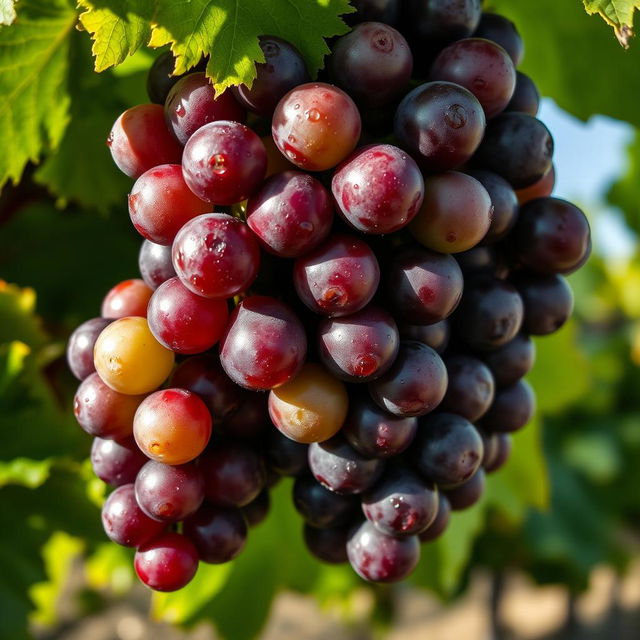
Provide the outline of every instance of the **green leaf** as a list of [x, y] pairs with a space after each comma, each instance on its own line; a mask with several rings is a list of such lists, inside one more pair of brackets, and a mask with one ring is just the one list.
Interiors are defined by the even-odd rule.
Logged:
[[61, 139], [69, 119], [69, 97], [66, 91], [68, 64], [69, 35], [76, 22], [76, 14], [69, 2], [62, 0], [23, 0], [19, 6], [19, 17], [11, 27], [0, 29], [0, 148], [0, 185], [10, 178], [17, 183], [27, 162], [37, 160], [44, 149], [57, 147]]
[[33, 489], [42, 485], [49, 477], [51, 468], [53, 461], [51, 458], [42, 460], [34, 460], [26, 458], [15, 458], [9, 461], [0, 462], [0, 488], [10, 484], [18, 484]]
[[0, 0], [0, 25], [4, 25], [6, 26], [11, 25], [14, 21], [16, 17], [15, 4], [16, 0]]
[[640, 1], [636, 0], [583, 0], [586, 12], [590, 14], [599, 14], [614, 30], [617, 39], [624, 48], [628, 48], [630, 38], [634, 36], [633, 25], [634, 13], [636, 9], [640, 9]]
[[79, 7], [86, 9], [79, 16], [80, 21], [84, 28], [93, 35], [93, 46], [92, 51], [95, 58], [95, 70], [99, 72], [123, 62], [128, 55], [132, 55], [137, 49], [147, 43], [151, 34], [151, 23], [154, 13], [155, 0], [113, 0], [109, 1], [101, 0], [79, 0]]
[[[42, 329], [41, 320], [35, 314], [36, 293], [31, 287], [21, 288], [0, 280], [0, 343], [21, 341], [30, 348], [38, 348], [44, 345], [47, 339]], [[1, 370], [9, 370], [14, 373], [19, 371], [26, 355], [24, 348], [16, 345], [4, 356], [7, 360], [6, 364]]]
[[105, 542], [98, 545], [95, 551], [87, 560], [84, 567], [88, 584], [95, 589], [100, 590], [109, 589], [120, 596], [129, 591], [137, 579], [134, 575], [133, 562], [133, 550], [115, 544], [111, 542]]
[[635, 136], [627, 148], [627, 155], [626, 170], [610, 188], [606, 196], [609, 203], [620, 208], [624, 215], [627, 223], [636, 233], [640, 233], [640, 136], [636, 130]]

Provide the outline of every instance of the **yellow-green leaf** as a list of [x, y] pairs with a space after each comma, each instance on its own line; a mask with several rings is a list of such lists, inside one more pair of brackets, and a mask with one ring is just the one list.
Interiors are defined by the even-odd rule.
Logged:
[[14, 21], [16, 17], [15, 6], [15, 0], [0, 0], [0, 25], [11, 25]]
[[634, 13], [636, 9], [640, 9], [640, 0], [583, 0], [586, 11], [590, 14], [599, 14], [614, 30], [617, 39], [624, 48], [628, 48], [630, 38], [634, 36], [633, 25]]

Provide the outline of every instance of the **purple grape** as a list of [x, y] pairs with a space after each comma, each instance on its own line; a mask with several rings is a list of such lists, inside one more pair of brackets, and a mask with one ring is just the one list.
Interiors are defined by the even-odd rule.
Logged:
[[138, 264], [141, 277], [147, 285], [154, 290], [163, 283], [171, 278], [177, 276], [172, 262], [172, 253], [171, 246], [157, 244], [145, 239], [142, 243], [138, 257]]
[[531, 78], [520, 71], [516, 71], [516, 83], [513, 95], [505, 110], [506, 111], [520, 112], [528, 114], [535, 117], [539, 111], [540, 96], [537, 87]]
[[509, 274], [509, 270], [505, 259], [496, 246], [490, 245], [482, 245], [463, 252], [457, 253], [455, 257], [466, 279], [472, 280], [471, 276], [480, 275], [505, 279]]
[[537, 335], [548, 335], [555, 332], [561, 328], [572, 314], [574, 301], [572, 291], [566, 279], [559, 275], [521, 275], [514, 281], [523, 300], [524, 308], [523, 330], [530, 334]]
[[278, 474], [284, 476], [297, 476], [307, 469], [308, 445], [294, 441], [284, 435], [277, 429], [270, 428], [268, 432], [265, 447], [265, 453], [268, 469], [274, 471]]
[[172, 87], [181, 79], [182, 75], [172, 76], [175, 66], [175, 59], [173, 55], [170, 51], [165, 51], [156, 58], [152, 64], [148, 72], [146, 86], [148, 95], [151, 102], [161, 105], [164, 105], [168, 94]]
[[487, 474], [495, 472], [505, 465], [510, 456], [512, 447], [512, 440], [510, 434], [502, 433], [489, 434], [488, 438], [492, 440], [492, 454], [491, 458], [486, 458], [483, 462], [483, 466]]
[[308, 550], [315, 557], [323, 562], [331, 564], [340, 564], [348, 561], [346, 547], [349, 532], [349, 527], [323, 528], [318, 528], [305, 524], [303, 530], [303, 537]]
[[94, 346], [96, 341], [102, 330], [113, 321], [110, 319], [100, 317], [87, 320], [76, 328], [68, 340], [66, 354], [68, 366], [75, 377], [82, 381], [95, 372], [94, 359]]
[[268, 515], [270, 508], [270, 494], [268, 488], [265, 488], [255, 499], [240, 509], [249, 527], [252, 528], [264, 521]]
[[381, 22], [388, 25], [395, 26], [399, 19], [401, 4], [401, 0], [351, 0], [350, 4], [358, 10], [355, 13], [347, 14], [341, 17], [350, 25], [371, 21]]
[[450, 332], [450, 326], [448, 320], [442, 320], [433, 324], [425, 325], [415, 325], [404, 323], [399, 324], [399, 331], [401, 339], [421, 342], [432, 348], [440, 354], [444, 352], [449, 342]]
[[518, 334], [510, 341], [498, 348], [481, 355], [484, 361], [491, 371], [498, 387], [510, 386], [518, 381], [530, 371], [535, 361], [535, 344], [530, 337], [524, 334]]
[[535, 411], [535, 395], [530, 385], [523, 379], [510, 386], [502, 388], [497, 391], [492, 405], [481, 421], [482, 427], [491, 433], [497, 432], [502, 433], [508, 433], [516, 431], [522, 428], [529, 422]]
[[471, 422], [474, 422], [487, 412], [494, 398], [495, 384], [490, 369], [481, 361], [473, 357], [465, 355], [453, 355], [445, 358], [448, 376], [448, 385], [446, 394], [441, 404], [441, 409], [452, 412], [462, 416]]
[[476, 38], [483, 38], [496, 43], [506, 50], [513, 62], [515, 66], [519, 65], [524, 55], [524, 43], [514, 23], [504, 16], [495, 13], [483, 12], [478, 25], [473, 35]]
[[484, 493], [486, 481], [485, 480], [485, 471], [481, 466], [472, 477], [461, 485], [446, 491], [446, 495], [452, 510], [456, 511], [466, 509], [472, 506], [478, 502]]
[[240, 402], [240, 406], [222, 422], [222, 428], [226, 435], [243, 440], [251, 441], [257, 439], [263, 434], [268, 431], [272, 431], [268, 413], [268, 395], [263, 393], [241, 390], [239, 398]]
[[438, 511], [437, 516], [430, 526], [418, 535], [421, 544], [432, 541], [440, 537], [445, 531], [450, 521], [451, 507], [446, 495], [447, 494], [439, 493]]
[[314, 477], [306, 476], [296, 479], [293, 489], [293, 502], [296, 509], [308, 525], [323, 528], [340, 526], [348, 523], [358, 508], [358, 499], [352, 495], [342, 495], [329, 490], [317, 482]]
[[134, 482], [139, 471], [148, 459], [137, 446], [133, 437], [119, 441], [96, 437], [92, 443], [91, 452], [91, 462], [94, 473], [102, 480], [108, 484], [115, 487]]

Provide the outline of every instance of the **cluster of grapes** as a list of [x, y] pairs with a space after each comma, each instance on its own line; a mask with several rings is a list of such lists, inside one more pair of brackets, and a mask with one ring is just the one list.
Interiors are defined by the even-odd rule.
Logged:
[[534, 362], [531, 336], [555, 332], [572, 313], [572, 293], [563, 276], [581, 266], [590, 252], [590, 230], [584, 214], [572, 204], [553, 197], [552, 137], [537, 117], [538, 93], [530, 78], [516, 70], [524, 49], [513, 23], [496, 14], [481, 13], [480, 0], [358, 0], [351, 33], [334, 41], [323, 81], [310, 82], [301, 54], [284, 40], [266, 35], [259, 40], [267, 62], [257, 66], [257, 81], [217, 96], [201, 70], [171, 78], [173, 59], [165, 53], [153, 64], [147, 84], [152, 103], [132, 107], [118, 118], [107, 141], [117, 166], [135, 181], [128, 201], [131, 220], [144, 239], [138, 260], [142, 278], [119, 283], [104, 298], [101, 317], [83, 323], [70, 338], [67, 360], [81, 383], [74, 402], [77, 420], [94, 439], [91, 457], [96, 474], [115, 488], [101, 513], [108, 537], [136, 549], [135, 568], [145, 585], [164, 591], [182, 588], [195, 574], [199, 561], [221, 564], [238, 555], [246, 541], [248, 527], [262, 521], [270, 507], [268, 489], [282, 476], [295, 476], [293, 500], [304, 521], [304, 539], [312, 554], [327, 562], [348, 562], [366, 580], [389, 582], [405, 578], [418, 563], [421, 544], [443, 533], [452, 511], [467, 508], [481, 497], [486, 474], [504, 465], [511, 448], [510, 433], [522, 428], [532, 416], [535, 396], [523, 378]]

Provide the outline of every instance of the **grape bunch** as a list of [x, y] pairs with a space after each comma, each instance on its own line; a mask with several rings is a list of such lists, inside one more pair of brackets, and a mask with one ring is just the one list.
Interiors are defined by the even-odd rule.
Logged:
[[283, 476], [294, 476], [293, 503], [303, 519], [303, 537], [311, 553], [327, 563], [349, 562], [360, 577], [379, 583], [404, 579], [418, 563], [421, 545], [443, 535], [452, 512], [470, 507], [482, 496], [486, 475], [505, 465], [511, 450], [511, 433], [525, 427], [534, 410], [534, 393], [523, 378], [535, 361], [533, 337], [550, 334], [563, 325], [573, 310], [572, 292], [564, 277], [584, 264], [590, 252], [590, 229], [584, 214], [572, 204], [554, 197], [553, 138], [537, 115], [539, 96], [533, 81], [516, 69], [525, 50], [514, 24], [497, 14], [482, 13], [480, 0], [353, 0], [358, 11], [348, 17], [353, 30], [335, 40], [319, 80], [311, 81], [297, 48], [275, 36], [259, 39], [267, 62], [258, 65], [255, 83], [216, 94], [201, 68], [175, 77], [170, 53], [159, 55], [147, 76], [150, 103], [129, 108], [116, 121], [107, 140], [116, 165], [134, 181], [127, 203], [131, 221], [143, 239], [139, 257], [140, 278], [118, 283], [103, 299], [101, 314], [78, 327], [68, 342], [69, 367], [81, 381], [73, 409], [82, 428], [94, 437], [91, 458], [96, 475], [115, 488], [104, 504], [102, 519], [108, 537], [135, 549], [135, 570], [145, 585], [164, 592], [181, 588], [194, 576], [199, 562], [226, 563], [243, 550], [249, 530], [269, 512], [269, 489]]

